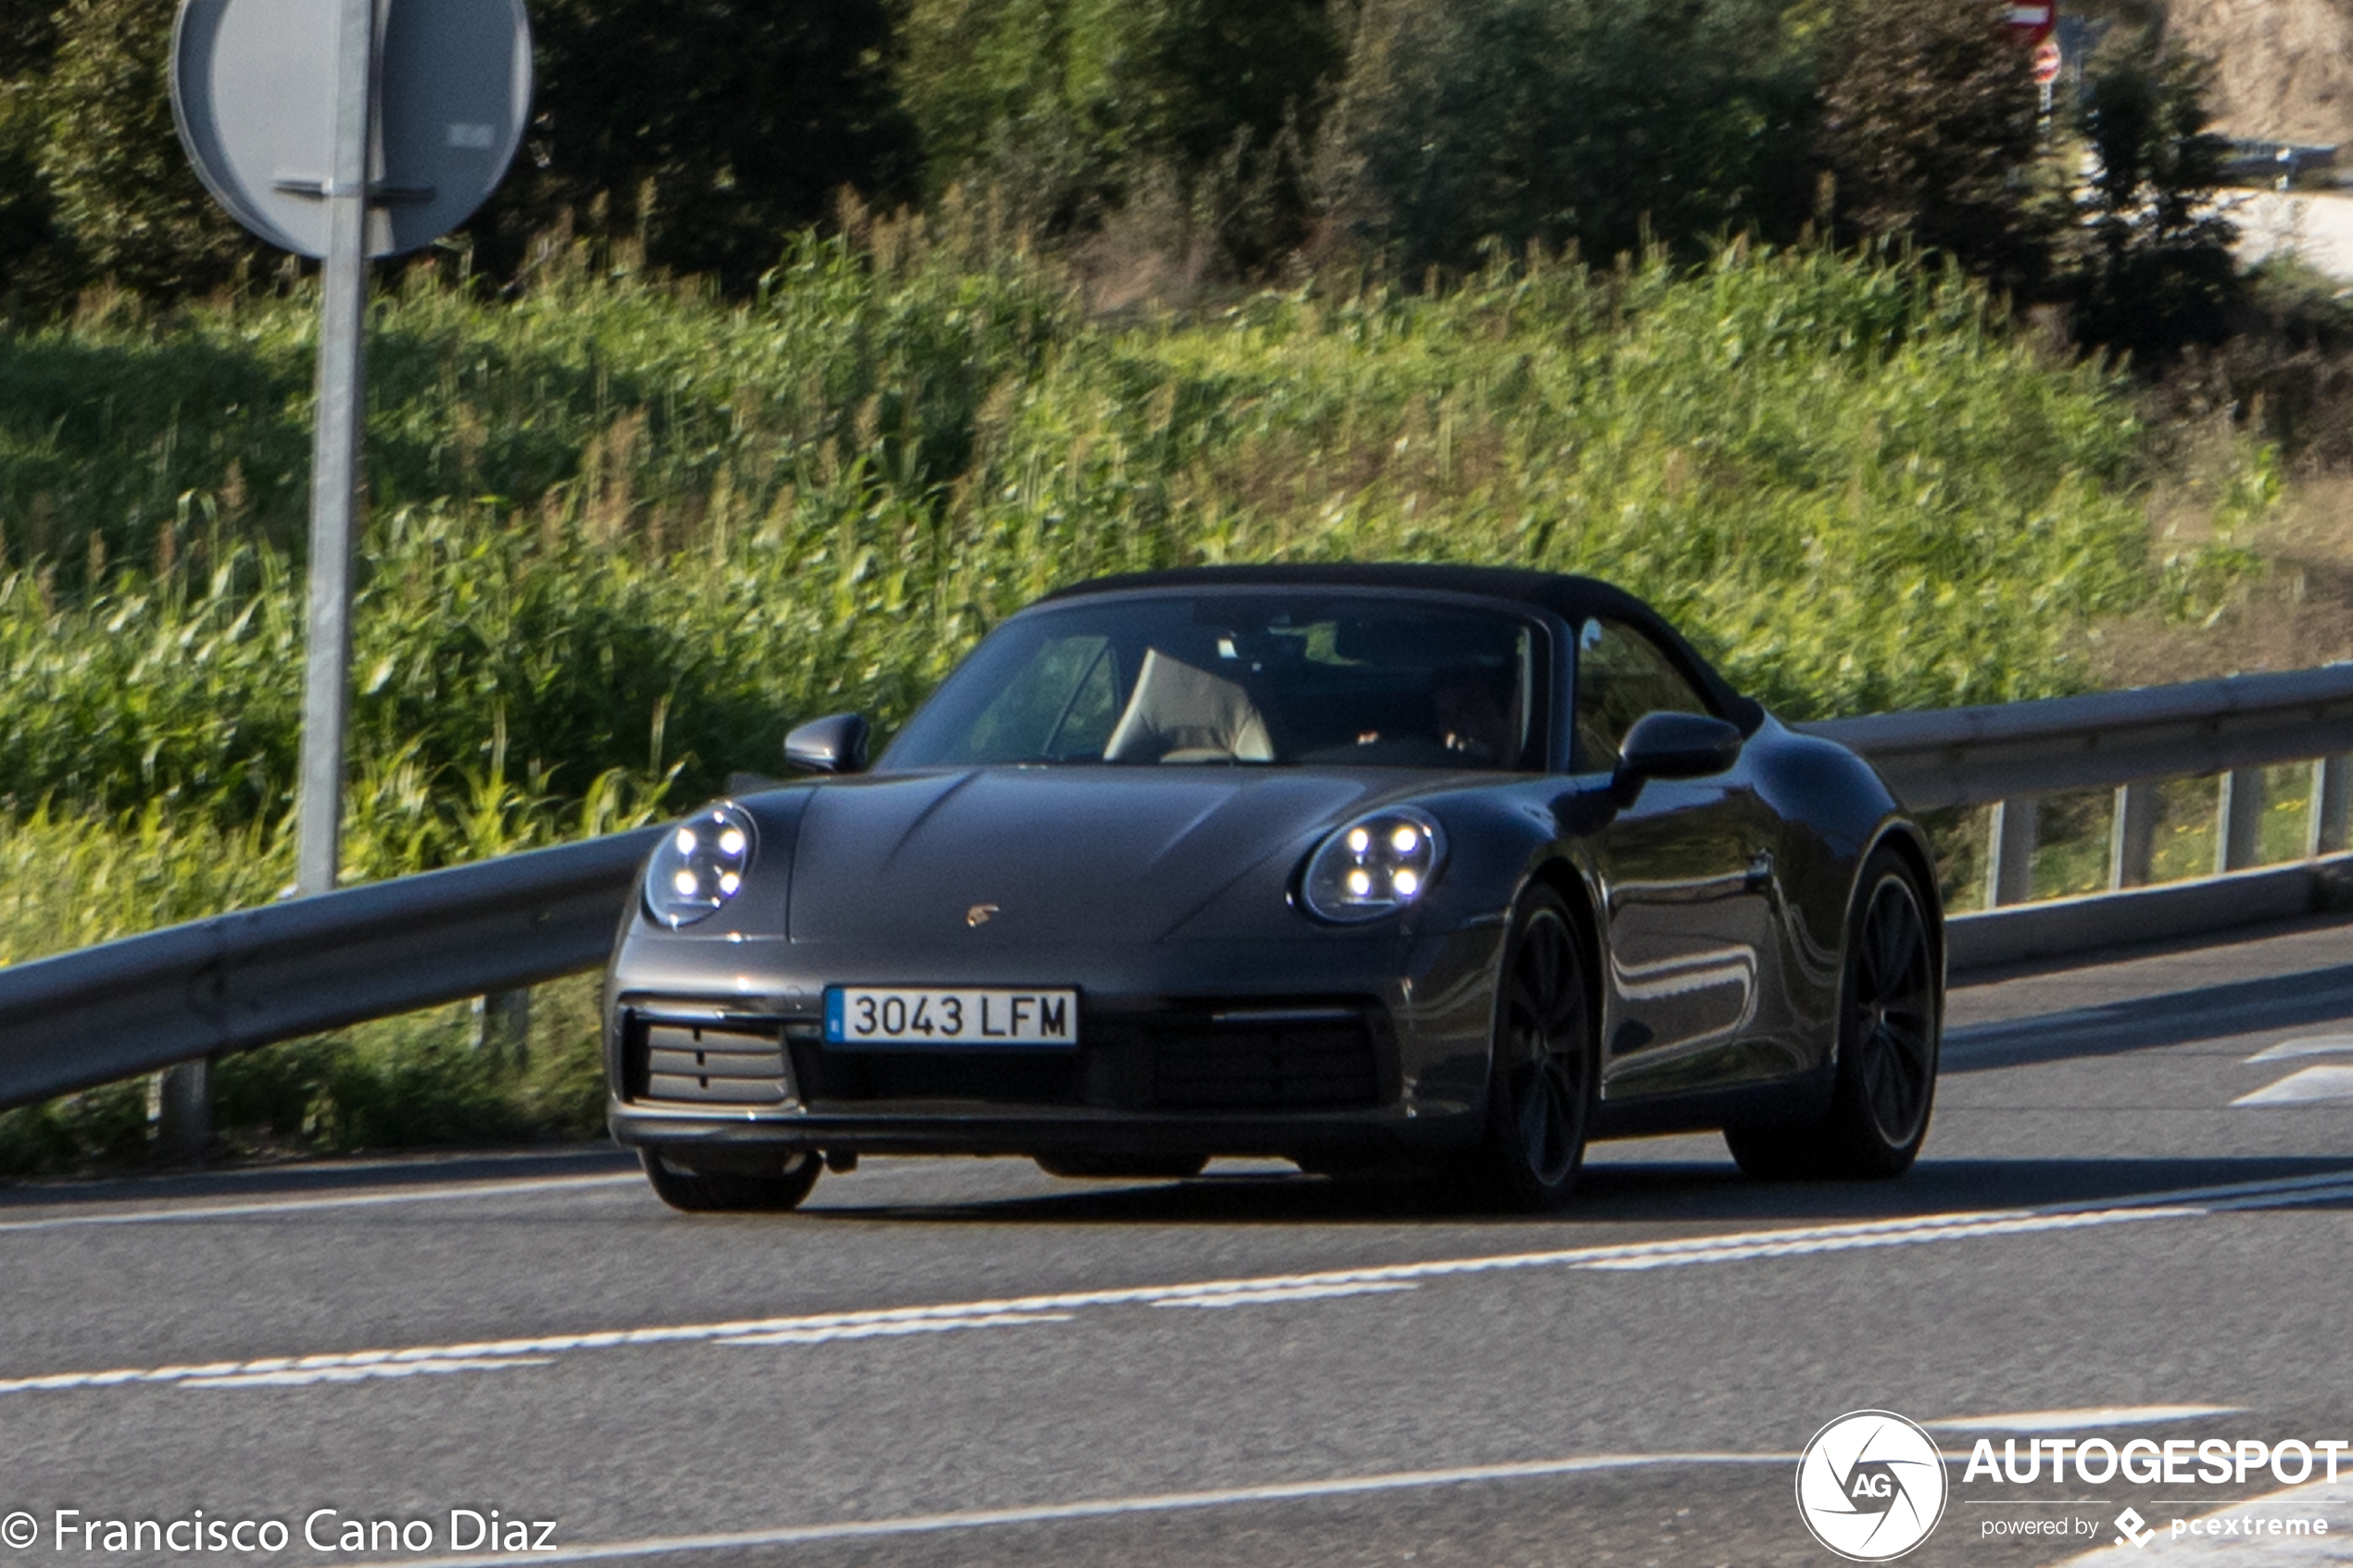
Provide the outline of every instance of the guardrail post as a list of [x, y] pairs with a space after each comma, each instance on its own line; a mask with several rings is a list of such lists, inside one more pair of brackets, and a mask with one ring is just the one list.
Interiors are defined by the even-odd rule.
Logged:
[[2029, 901], [2032, 892], [2032, 861], [2036, 845], [2039, 811], [2037, 799], [2030, 797], [1994, 802], [1990, 813], [1984, 903], [1989, 909]]
[[201, 1059], [170, 1067], [158, 1075], [157, 1155], [170, 1163], [191, 1163], [202, 1160], [210, 1149], [212, 1124], [208, 1059]]
[[509, 1058], [520, 1068], [526, 1060], [531, 999], [531, 992], [526, 988], [492, 993], [473, 999], [472, 1007], [472, 1043], [474, 1049], [495, 1051]]
[[2348, 847], [2348, 805], [2353, 803], [2353, 759], [2339, 755], [2313, 762], [2310, 811], [2308, 825], [2306, 855], [2313, 857], [2340, 852]]
[[2159, 800], [2154, 782], [2121, 785], [2115, 790], [2109, 859], [2108, 890], [2115, 891], [2146, 884], [2150, 879]]
[[2242, 768], [2222, 774], [2218, 805], [2215, 872], [2219, 873], [2253, 867], [2260, 861], [2260, 830], [2265, 800], [2264, 776], [2262, 768]]

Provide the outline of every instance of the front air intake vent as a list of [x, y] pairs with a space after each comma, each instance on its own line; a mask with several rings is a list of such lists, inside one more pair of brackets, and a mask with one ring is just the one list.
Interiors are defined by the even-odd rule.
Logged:
[[1360, 1109], [1380, 1102], [1378, 1055], [1367, 1009], [1361, 1006], [1265, 1005], [1139, 1018], [1132, 1027], [1150, 1053], [1151, 1105], [1172, 1110], [1290, 1111]]
[[633, 1023], [630, 1045], [636, 1059], [631, 1082], [639, 1087], [635, 1098], [655, 1101], [762, 1107], [783, 1106], [794, 1098], [792, 1078], [782, 1041], [776, 1035], [708, 1026], [644, 1020]]

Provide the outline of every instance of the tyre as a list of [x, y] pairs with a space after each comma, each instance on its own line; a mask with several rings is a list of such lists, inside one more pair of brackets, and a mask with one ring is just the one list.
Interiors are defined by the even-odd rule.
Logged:
[[1116, 1155], [1085, 1152], [1074, 1152], [1035, 1157], [1037, 1165], [1050, 1175], [1074, 1179], [1185, 1179], [1200, 1175], [1209, 1161], [1209, 1156], [1187, 1154], [1150, 1155]]
[[1743, 1173], [1764, 1179], [1889, 1179], [1909, 1170], [1924, 1139], [1932, 1108], [1940, 1047], [1944, 991], [1928, 925], [1927, 904], [1911, 868], [1895, 853], [1882, 848], [1867, 861], [1850, 920], [1842, 981], [1835, 1075], [1829, 1110], [1810, 1127], [1727, 1128], [1727, 1144]]
[[777, 1211], [794, 1210], [808, 1197], [824, 1168], [822, 1156], [812, 1152], [799, 1152], [762, 1161], [771, 1168], [711, 1169], [697, 1167], [658, 1148], [641, 1149], [641, 1160], [653, 1190], [668, 1206], [686, 1213]]
[[1525, 895], [1511, 924], [1496, 998], [1485, 1130], [1466, 1170], [1472, 1191], [1488, 1206], [1521, 1211], [1549, 1210], [1567, 1198], [1580, 1169], [1593, 1105], [1596, 1074], [1591, 982], [1583, 945], [1563, 899], [1547, 887], [1537, 886]]

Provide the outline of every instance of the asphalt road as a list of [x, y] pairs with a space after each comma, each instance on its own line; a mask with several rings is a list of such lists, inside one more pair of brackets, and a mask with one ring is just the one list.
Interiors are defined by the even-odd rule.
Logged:
[[[2353, 1450], [2339, 1487], [2288, 1493], [2267, 1469], [2216, 1486], [1965, 1476], [1974, 1438], [2353, 1440], [2353, 1351], [2346, 1282], [2353, 1236], [2353, 926], [2315, 925], [2264, 939], [1957, 989], [1935, 1124], [1921, 1165], [1896, 1185], [1769, 1186], [1743, 1180], [1712, 1137], [1601, 1146], [1582, 1199], [1556, 1219], [1480, 1221], [1260, 1165], [1222, 1165], [1189, 1184], [1061, 1183], [1015, 1161], [872, 1160], [785, 1219], [690, 1219], [668, 1212], [610, 1151], [316, 1167], [0, 1194], [0, 1515], [29, 1514], [37, 1543], [0, 1554], [5, 1562], [441, 1562], [492, 1522], [558, 1548], [535, 1560], [684, 1564], [1600, 1564], [1831, 1563], [1798, 1517], [1795, 1457], [1826, 1422], [1870, 1407], [1927, 1423], [1951, 1463], [1943, 1521], [1907, 1563], [2046, 1563], [2105, 1548], [2117, 1562], [2353, 1562]], [[86, 1520], [220, 1524], [282, 1523], [285, 1550], [115, 1550]], [[2171, 1527], [2239, 1500], [2241, 1517], [2327, 1519], [2329, 1537], [2172, 1540]], [[2127, 1504], [2158, 1528], [2146, 1548], [2111, 1546]]]

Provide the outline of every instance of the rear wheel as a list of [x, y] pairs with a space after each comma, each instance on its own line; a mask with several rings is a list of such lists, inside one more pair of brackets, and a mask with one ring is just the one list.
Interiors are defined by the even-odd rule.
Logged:
[[1567, 1198], [1579, 1171], [1590, 1124], [1595, 1075], [1590, 985], [1584, 952], [1566, 904], [1550, 888], [1531, 888], [1516, 912], [1506, 950], [1496, 1005], [1485, 1133], [1470, 1157], [1467, 1174], [1481, 1198], [1495, 1206], [1524, 1210], [1550, 1209]]
[[1838, 1059], [1831, 1107], [1811, 1128], [1727, 1128], [1727, 1143], [1743, 1172], [1762, 1178], [1892, 1178], [1910, 1168], [1924, 1139], [1931, 1110], [1938, 1064], [1943, 997], [1924, 900], [1910, 867], [1892, 851], [1881, 850], [1867, 864], [1851, 924], [1842, 989]]
[[1076, 1179], [1183, 1179], [1200, 1175], [1208, 1164], [1207, 1155], [1116, 1155], [1073, 1152], [1036, 1157], [1036, 1163], [1050, 1175]]
[[668, 1206], [685, 1212], [777, 1211], [794, 1210], [808, 1197], [823, 1169], [823, 1158], [814, 1152], [798, 1152], [738, 1168], [716, 1169], [690, 1164], [682, 1157], [653, 1147], [641, 1150], [641, 1160], [653, 1190]]

